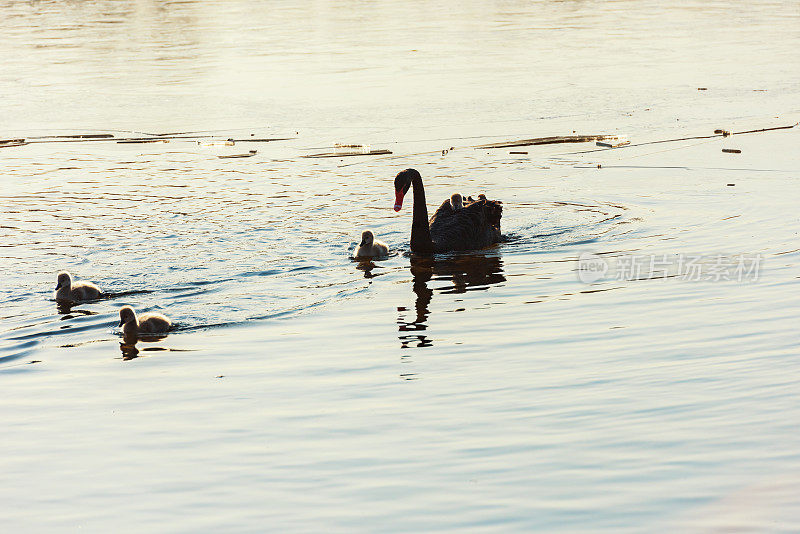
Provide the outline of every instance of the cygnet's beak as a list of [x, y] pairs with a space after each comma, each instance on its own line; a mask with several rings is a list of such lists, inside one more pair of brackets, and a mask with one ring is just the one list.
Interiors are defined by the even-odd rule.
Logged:
[[117, 326], [121, 327], [123, 326], [125, 321], [123, 320], [125, 319], [120, 319], [119, 325]]
[[398, 212], [401, 210], [403, 201], [404, 193], [402, 190], [397, 190], [396, 193], [396, 198], [394, 207], [394, 211]]
[[365, 246], [365, 242], [366, 241], [362, 240], [359, 245], [360, 246]]
[[56, 291], [62, 287], [60, 283], [59, 282], [55, 289]]

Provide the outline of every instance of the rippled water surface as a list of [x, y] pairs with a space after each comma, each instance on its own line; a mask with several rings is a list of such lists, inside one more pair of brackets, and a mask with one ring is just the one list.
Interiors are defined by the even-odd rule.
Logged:
[[[8, 531], [413, 531], [796, 532], [800, 526], [800, 360], [798, 331], [800, 128], [721, 136], [714, 129], [738, 132], [795, 125], [800, 117], [800, 11], [795, 2], [690, 2], [668, 7], [657, 2], [313, 3], [193, 2], [6, 2], [1, 4], [0, 139], [25, 139], [26, 145], [0, 144], [0, 413], [5, 426], [0, 446], [0, 516]], [[421, 171], [430, 210], [455, 192], [503, 200], [503, 243], [485, 250], [423, 257], [409, 254], [411, 205], [393, 212], [393, 175], [407, 166]], [[165, 338], [123, 345], [117, 322], [122, 305], [169, 314], [177, 328]], [[608, 151], [592, 142], [483, 149], [480, 144], [574, 134], [625, 135], [632, 145]], [[97, 283], [109, 297], [68, 307], [52, 300], [57, 271]], [[370, 228], [393, 249], [388, 259], [358, 263], [351, 256], [364, 228]], [[392, 154], [343, 156], [346, 151], [389, 150]]]

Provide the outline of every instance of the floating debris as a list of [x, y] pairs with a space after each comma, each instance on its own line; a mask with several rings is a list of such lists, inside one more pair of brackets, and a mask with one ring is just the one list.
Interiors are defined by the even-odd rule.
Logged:
[[602, 140], [610, 140], [619, 139], [620, 136], [603, 134], [595, 135], [580, 135], [558, 136], [544, 137], [525, 139], [514, 141], [507, 141], [474, 146], [473, 148], [480, 149], [507, 148], [523, 146], [569, 143], [578, 143]]
[[733, 183], [728, 183], [727, 186], [735, 186], [735, 184]]
[[509, 154], [527, 155], [529, 153], [526, 151], [510, 151]]
[[700, 87], [696, 89], [699, 91], [705, 91], [708, 89], [705, 87]]
[[385, 155], [392, 154], [391, 150], [381, 149], [373, 149], [375, 150], [357, 151], [334, 152], [304, 155], [303, 158], [328, 158], [345, 157], [354, 156], [377, 155]]
[[203, 146], [234, 146], [236, 142], [232, 139], [228, 139], [223, 141], [220, 140], [216, 141], [197, 141], [197, 144]]
[[115, 141], [119, 144], [135, 144], [156, 143], [166, 143], [170, 141], [166, 139], [160, 139], [142, 138], [140, 139], [126, 139]]
[[251, 150], [247, 153], [240, 154], [226, 155], [220, 155], [217, 157], [221, 159], [238, 158], [243, 158], [250, 157], [254, 156], [257, 152], [256, 150]]
[[[720, 133], [727, 132], [724, 130], [717, 130], [714, 134], [658, 140], [626, 145], [620, 148], [625, 148], [675, 142], [681, 141], [707, 139], [716, 138]], [[765, 128], [742, 131], [728, 132], [728, 135], [738, 135], [758, 133], [770, 131], [792, 129], [798, 126], [800, 122], [789, 125]], [[585, 150], [573, 152], [570, 154], [577, 154], [590, 153], [605, 150], [604, 148], [597, 148], [599, 149]]]
[[727, 153], [740, 153], [743, 152], [739, 149], [734, 149], [724, 148], [723, 147], [722, 152]]
[[24, 138], [19, 138], [17, 139], [12, 139], [0, 140], [0, 148], [11, 147], [16, 146], [20, 146], [28, 144]]
[[608, 148], [615, 148], [631, 144], [629, 139], [620, 139], [616, 142], [612, 142], [598, 141], [596, 143], [597, 146]]
[[731, 135], [730, 131], [729, 131], [722, 129], [718, 129], [714, 130], [715, 135], [716, 134], [720, 134], [724, 136], [722, 137], [726, 137]]
[[246, 138], [242, 139], [229, 139], [229, 141], [238, 142], [270, 142], [288, 140], [297, 139], [295, 138]]
[[33, 138], [35, 139], [110, 139], [116, 137], [112, 134], [68, 134], [64, 135], [51, 135], [39, 136]]

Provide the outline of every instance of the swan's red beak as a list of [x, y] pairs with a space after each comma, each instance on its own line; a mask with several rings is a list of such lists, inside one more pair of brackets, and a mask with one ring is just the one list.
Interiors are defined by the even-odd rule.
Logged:
[[396, 198], [394, 207], [394, 211], [398, 212], [401, 210], [402, 206], [403, 198], [405, 193], [401, 190], [397, 190], [399, 191], [396, 191]]

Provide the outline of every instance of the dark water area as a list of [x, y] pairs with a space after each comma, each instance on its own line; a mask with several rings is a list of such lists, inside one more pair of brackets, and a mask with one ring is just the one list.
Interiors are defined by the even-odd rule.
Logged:
[[[800, 161], [797, 127], [723, 137], [716, 129], [738, 132], [798, 124], [800, 10], [794, 2], [691, 2], [675, 6], [651, 2], [513, 2], [430, 4], [93, 1], [1, 4], [0, 138], [27, 142], [0, 144], [0, 414], [7, 428], [0, 444], [0, 514], [8, 531], [412, 531], [795, 532], [800, 517], [798, 312]], [[454, 192], [503, 201], [502, 242], [485, 250], [422, 256], [409, 252], [412, 205], [394, 213], [393, 177], [408, 166], [421, 171], [430, 212]], [[125, 342], [117, 325], [124, 306], [169, 315], [176, 327], [167, 335]], [[101, 286], [105, 298], [66, 306], [53, 300], [60, 270]], [[594, 142], [485, 148], [479, 145], [539, 137], [606, 134], [631, 145], [607, 150]], [[351, 257], [367, 227], [392, 250], [386, 259], [356, 261]]]

